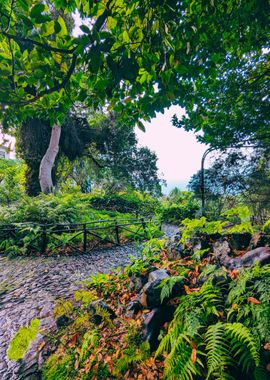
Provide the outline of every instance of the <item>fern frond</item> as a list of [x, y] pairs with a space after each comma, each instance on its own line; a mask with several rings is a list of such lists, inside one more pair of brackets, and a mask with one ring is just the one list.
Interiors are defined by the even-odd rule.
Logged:
[[159, 286], [160, 288], [161, 286], [160, 300], [162, 304], [164, 300], [164, 299], [169, 298], [171, 294], [176, 283], [183, 283], [184, 279], [184, 277], [182, 276], [175, 276], [173, 277], [169, 277], [162, 280]]
[[[180, 338], [174, 349], [171, 353], [167, 358], [165, 365], [165, 379], [172, 380], [192, 380], [194, 377], [194, 375], [199, 375], [200, 373], [195, 363], [192, 362], [191, 357], [192, 347], [187, 343], [186, 343]], [[201, 362], [197, 357], [197, 363], [202, 366]]]
[[225, 331], [224, 324], [221, 322], [216, 323], [216, 324], [209, 326], [206, 332], [205, 337], [207, 356], [207, 364], [208, 368], [207, 379], [211, 378], [209, 377], [217, 370], [215, 369], [219, 368], [221, 372], [226, 364], [230, 364], [231, 360], [229, 353], [229, 346], [225, 335]]
[[245, 326], [241, 323], [237, 322], [235, 323], [226, 323], [224, 327], [226, 332], [231, 341], [231, 352], [236, 356], [240, 357], [239, 361], [242, 365], [244, 370], [247, 372], [252, 364], [254, 363], [256, 367], [260, 365], [260, 360], [259, 347], [250, 330]]
[[266, 368], [266, 364], [261, 362], [259, 366], [255, 368], [254, 375], [254, 380], [269, 380], [269, 374], [267, 372]]

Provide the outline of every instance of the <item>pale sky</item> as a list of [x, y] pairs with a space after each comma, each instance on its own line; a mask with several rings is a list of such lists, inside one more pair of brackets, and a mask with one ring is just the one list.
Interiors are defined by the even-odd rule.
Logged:
[[136, 127], [136, 132], [138, 139], [140, 145], [148, 147], [158, 155], [158, 166], [160, 173], [164, 173], [162, 177], [167, 181], [167, 188], [164, 188], [164, 193], [168, 193], [172, 188], [176, 186], [184, 189], [190, 178], [200, 167], [201, 157], [208, 146], [201, 144], [197, 141], [193, 132], [186, 132], [173, 126], [171, 122], [171, 118], [175, 113], [179, 116], [184, 113], [182, 108], [175, 106], [173, 106], [166, 110], [164, 114], [159, 113], [150, 123], [144, 122], [146, 128], [146, 132], [143, 132]]

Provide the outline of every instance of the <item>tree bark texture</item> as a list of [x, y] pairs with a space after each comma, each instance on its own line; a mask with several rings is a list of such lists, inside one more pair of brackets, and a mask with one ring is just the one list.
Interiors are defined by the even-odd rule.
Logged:
[[40, 164], [39, 175], [39, 179], [41, 191], [46, 194], [53, 192], [52, 170], [59, 150], [59, 144], [61, 133], [61, 125], [56, 125], [52, 128], [49, 146], [45, 154], [42, 159]]

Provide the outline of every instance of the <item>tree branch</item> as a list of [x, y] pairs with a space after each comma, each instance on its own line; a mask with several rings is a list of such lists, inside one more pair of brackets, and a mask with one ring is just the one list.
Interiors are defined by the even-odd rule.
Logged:
[[12, 0], [10, 8], [10, 13], [8, 17], [8, 24], [5, 30], [6, 33], [8, 30], [9, 30], [11, 21], [12, 14], [14, 5], [14, 0]]
[[8, 37], [8, 43], [10, 52], [12, 59], [12, 70], [11, 81], [12, 89], [15, 90], [16, 88], [14, 77], [15, 75], [15, 63], [13, 50], [12, 48], [10, 39]]
[[90, 152], [89, 154], [88, 152], [87, 156], [92, 159], [93, 162], [100, 168], [104, 168], [105, 166], [99, 163]]
[[71, 49], [66, 49], [53, 47], [47, 44], [27, 38], [20, 37], [16, 35], [10, 34], [6, 32], [2, 31], [1, 33], [5, 36], [10, 39], [12, 39], [17, 42], [27, 42], [34, 45], [38, 46], [44, 49], [45, 50], [52, 52], [67, 54], [73, 54], [77, 47], [77, 46]]

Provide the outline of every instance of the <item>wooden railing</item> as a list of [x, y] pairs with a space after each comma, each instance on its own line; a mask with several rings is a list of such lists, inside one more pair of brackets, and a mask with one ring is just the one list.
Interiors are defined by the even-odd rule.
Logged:
[[[6, 225], [0, 225], [0, 252], [4, 254], [6, 245], [12, 246], [12, 244], [20, 249], [24, 248], [29, 253], [36, 253], [47, 254], [65, 252], [72, 252], [85, 253], [99, 247], [118, 245], [134, 240], [141, 240], [152, 237], [152, 232], [157, 232], [161, 230], [158, 221], [153, 219], [137, 218], [132, 219], [114, 219], [100, 220], [83, 223], [43, 224], [33, 223], [17, 223]], [[151, 225], [151, 235], [149, 228]]]

